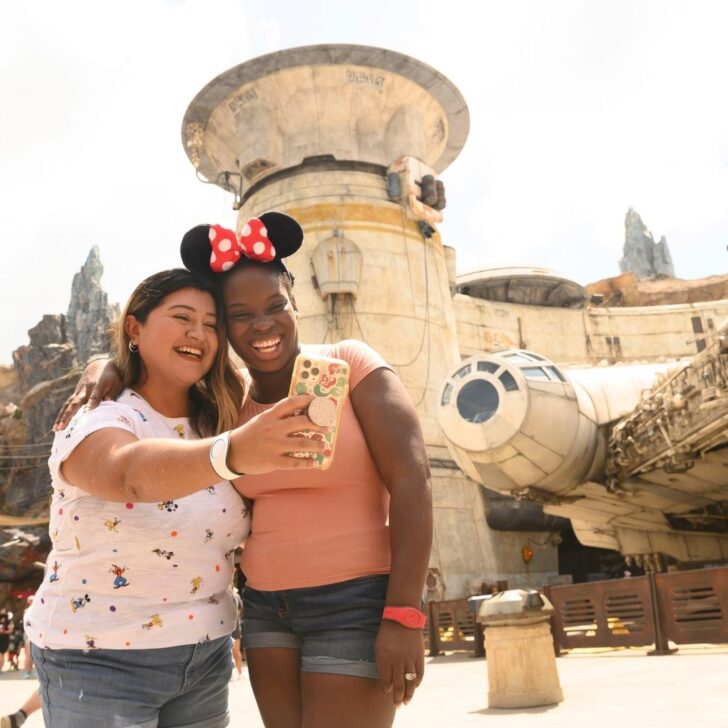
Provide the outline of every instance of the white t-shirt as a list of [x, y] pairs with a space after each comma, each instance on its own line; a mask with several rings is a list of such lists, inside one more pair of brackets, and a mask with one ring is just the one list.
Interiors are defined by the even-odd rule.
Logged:
[[34, 644], [53, 649], [132, 649], [159, 648], [191, 644], [223, 636], [235, 630], [237, 610], [230, 588], [233, 572], [233, 552], [250, 531], [250, 517], [242, 499], [229, 482], [224, 481], [177, 500], [157, 503], [115, 502], [104, 500], [66, 482], [59, 468], [83, 439], [99, 429], [118, 428], [142, 438], [197, 438], [186, 418], [164, 418], [134, 391], [126, 389], [115, 402], [105, 402], [91, 412], [83, 408], [64, 431], [56, 433], [49, 462], [53, 491], [50, 514], [50, 531], [53, 547], [48, 557], [44, 581], [25, 617], [25, 630]]

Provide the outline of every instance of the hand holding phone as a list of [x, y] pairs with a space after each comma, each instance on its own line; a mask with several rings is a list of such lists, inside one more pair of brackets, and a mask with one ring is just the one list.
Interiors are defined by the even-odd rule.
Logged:
[[[320, 469], [327, 469], [333, 460], [339, 423], [348, 392], [349, 366], [347, 362], [332, 357], [314, 356], [303, 353], [296, 358], [288, 396], [299, 394], [308, 394], [314, 397], [308, 407], [307, 414], [313, 423], [330, 428], [328, 432], [322, 435], [314, 433], [301, 433], [309, 437], [322, 437], [328, 446], [323, 453], [318, 453], [312, 456]], [[304, 454], [292, 453], [294, 457], [310, 457], [308, 453]]]

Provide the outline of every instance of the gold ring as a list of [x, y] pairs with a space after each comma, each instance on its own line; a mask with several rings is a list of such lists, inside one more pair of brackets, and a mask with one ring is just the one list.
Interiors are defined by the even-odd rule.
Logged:
[[408, 672], [404, 674], [404, 677], [405, 681], [414, 681], [417, 677], [416, 673], [412, 672]]

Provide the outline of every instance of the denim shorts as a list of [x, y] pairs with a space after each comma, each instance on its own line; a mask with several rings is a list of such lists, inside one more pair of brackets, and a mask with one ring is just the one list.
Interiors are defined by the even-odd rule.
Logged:
[[339, 674], [378, 679], [379, 675], [375, 663], [375, 642], [381, 622], [388, 582], [388, 574], [364, 577], [328, 585], [277, 591], [258, 591], [246, 585], [244, 590], [243, 639], [245, 649], [278, 647], [299, 649], [301, 653], [301, 670], [308, 672]]
[[232, 673], [231, 640], [227, 636], [206, 642], [170, 648], [115, 650], [50, 650], [32, 644], [31, 649], [39, 679], [45, 728], [221, 728], [229, 724], [228, 707], [228, 682]]

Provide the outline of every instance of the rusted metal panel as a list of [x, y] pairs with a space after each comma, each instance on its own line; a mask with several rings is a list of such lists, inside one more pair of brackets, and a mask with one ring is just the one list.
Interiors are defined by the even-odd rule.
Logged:
[[555, 608], [552, 624], [555, 640], [561, 648], [637, 646], [649, 645], [654, 642], [654, 624], [652, 613], [649, 584], [646, 576], [626, 579], [550, 587], [545, 592]]
[[724, 568], [705, 569], [654, 575], [661, 631], [667, 638], [677, 644], [702, 643], [728, 643], [728, 567]]
[[[556, 650], [589, 647], [619, 647], [656, 645], [656, 654], [670, 654], [666, 640], [679, 644], [702, 643], [728, 643], [728, 567], [661, 574], [581, 584], [545, 587], [543, 591], [555, 607], [550, 622]], [[482, 656], [482, 634], [466, 599], [429, 603], [429, 622], [424, 629], [430, 656], [446, 651], [473, 651], [475, 656]]]
[[472, 651], [477, 654], [477, 629], [475, 621], [475, 615], [470, 611], [467, 599], [430, 602], [429, 627], [429, 653], [432, 657], [444, 651]]
[[[636, 646], [656, 644], [659, 654], [668, 654], [667, 639], [677, 644], [728, 642], [728, 567], [661, 574], [585, 584], [549, 587], [545, 590], [555, 609], [551, 624], [555, 640], [561, 648]], [[651, 594], [650, 577], [654, 584], [654, 599]]]

